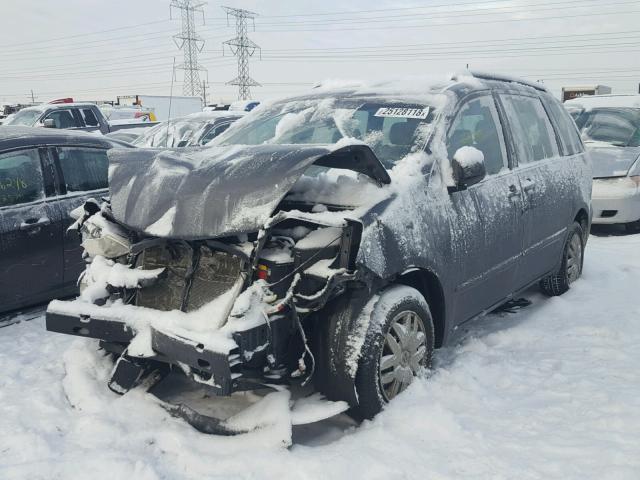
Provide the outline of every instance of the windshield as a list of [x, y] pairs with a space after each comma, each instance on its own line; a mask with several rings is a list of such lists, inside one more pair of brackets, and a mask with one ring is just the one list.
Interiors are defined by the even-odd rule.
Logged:
[[5, 126], [6, 125], [33, 126], [42, 113], [42, 110], [32, 109], [23, 109], [12, 116], [9, 120], [5, 122]]
[[369, 145], [383, 164], [389, 169], [416, 147], [420, 131], [419, 126], [430, 122], [433, 117], [433, 110], [423, 105], [385, 101], [378, 99], [370, 101], [359, 99], [338, 100], [331, 98], [301, 100], [278, 104], [256, 111], [243, 122], [222, 135], [211, 143], [219, 145], [296, 144], [333, 144], [344, 138], [354, 138], [362, 141]]
[[170, 148], [197, 145], [203, 129], [208, 128], [209, 124], [209, 120], [193, 120], [195, 119], [183, 120], [179, 119], [168, 122], [163, 122], [149, 129], [132, 143], [136, 146], [141, 147], [166, 147]]
[[581, 132], [583, 139], [585, 143], [601, 142], [616, 146], [625, 147], [640, 146], [640, 109], [628, 108], [598, 108], [582, 112], [576, 119], [576, 123]]

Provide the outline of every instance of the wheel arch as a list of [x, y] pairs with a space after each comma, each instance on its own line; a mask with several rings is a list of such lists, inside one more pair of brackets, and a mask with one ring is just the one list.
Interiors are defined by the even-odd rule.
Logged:
[[395, 278], [394, 283], [401, 284], [412, 287], [419, 291], [426, 299], [432, 314], [435, 332], [435, 348], [439, 348], [443, 345], [445, 337], [447, 323], [446, 318], [447, 311], [444, 290], [439, 278], [433, 271], [423, 268], [411, 268], [400, 274]]
[[589, 214], [585, 208], [580, 208], [574, 217], [574, 221], [579, 223], [582, 228], [584, 237], [583, 242], [585, 245], [589, 235], [591, 219]]

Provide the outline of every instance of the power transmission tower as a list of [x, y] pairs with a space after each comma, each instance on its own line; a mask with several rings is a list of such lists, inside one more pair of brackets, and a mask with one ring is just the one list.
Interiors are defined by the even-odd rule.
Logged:
[[256, 51], [260, 51], [260, 47], [254, 42], [248, 38], [247, 31], [247, 20], [251, 18], [255, 31], [255, 17], [259, 14], [246, 10], [223, 6], [222, 8], [227, 12], [227, 22], [230, 16], [235, 17], [236, 23], [236, 37], [227, 41], [223, 42], [223, 55], [224, 53], [224, 45], [229, 46], [232, 54], [238, 58], [238, 76], [226, 84], [231, 85], [238, 85], [238, 99], [242, 100], [246, 100], [251, 97], [250, 90], [251, 86], [262, 86], [249, 76], [249, 59]]
[[202, 50], [205, 43], [201, 36], [196, 33], [195, 24], [195, 13], [201, 13], [203, 18], [203, 26], [204, 24], [204, 12], [202, 7], [206, 2], [197, 2], [193, 0], [172, 0], [170, 6], [170, 13], [172, 8], [178, 8], [181, 12], [181, 32], [174, 36], [174, 41], [177, 47], [183, 50], [184, 54], [184, 59], [183, 63], [176, 66], [175, 68], [184, 70], [184, 75], [183, 94], [190, 96], [201, 96], [203, 91], [203, 85], [200, 79], [200, 71], [206, 71], [206, 69], [198, 63], [198, 55]]

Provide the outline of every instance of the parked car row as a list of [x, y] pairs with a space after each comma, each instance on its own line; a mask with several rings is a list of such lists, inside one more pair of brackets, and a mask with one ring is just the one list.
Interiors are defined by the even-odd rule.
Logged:
[[[108, 386], [124, 394], [150, 372], [165, 372], [177, 366], [188, 378], [220, 395], [297, 380], [310, 381], [329, 399], [346, 402], [356, 418], [371, 418], [408, 385], [422, 368], [430, 367], [434, 349], [447, 344], [456, 328], [496, 308], [536, 283], [546, 295], [563, 295], [580, 276], [591, 221], [637, 223], [640, 218], [640, 108], [608, 104], [608, 99], [575, 99], [564, 108], [542, 85], [500, 76], [476, 74], [431, 84], [405, 83], [315, 89], [312, 94], [282, 100], [248, 113], [216, 110], [162, 122], [142, 132], [122, 130], [103, 137], [77, 132], [0, 126], [0, 312], [77, 292], [76, 280], [83, 270], [79, 300], [51, 302], [46, 315], [49, 331], [100, 339], [100, 346], [118, 358]], [[62, 109], [86, 127], [85, 104], [42, 107], [13, 118], [11, 123], [49, 124]], [[184, 409], [175, 412], [209, 430], [229, 433], [224, 424]], [[68, 229], [75, 208], [77, 231]]]

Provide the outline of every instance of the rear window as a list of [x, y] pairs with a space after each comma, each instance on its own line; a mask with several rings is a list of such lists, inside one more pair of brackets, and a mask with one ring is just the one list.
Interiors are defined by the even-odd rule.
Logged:
[[86, 126], [89, 127], [99, 126], [99, 123], [94, 112], [89, 108], [82, 108], [81, 111], [84, 121]]
[[44, 198], [43, 178], [40, 163], [39, 152], [35, 149], [5, 153], [0, 155], [0, 207], [12, 206], [39, 200]]
[[499, 95], [505, 108], [506, 114], [514, 139], [519, 163], [526, 163], [554, 157], [559, 155], [555, 133], [545, 110], [539, 98], [520, 95], [503, 94]]
[[583, 152], [583, 146], [576, 126], [573, 119], [567, 111], [555, 98], [549, 96], [545, 98], [551, 116], [558, 128], [565, 155], [573, 155]]
[[70, 147], [59, 147], [57, 150], [59, 161], [67, 191], [68, 192], [81, 192], [107, 188], [108, 182], [108, 160], [106, 150], [92, 148]]

